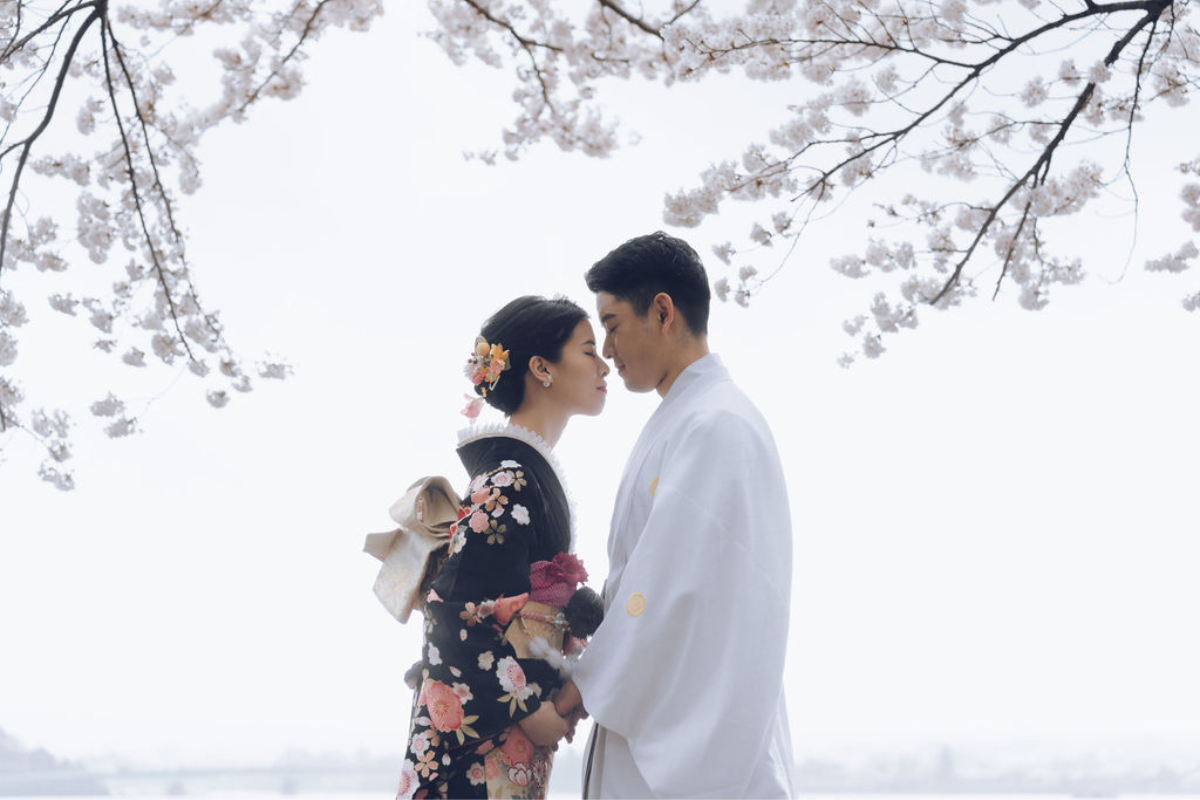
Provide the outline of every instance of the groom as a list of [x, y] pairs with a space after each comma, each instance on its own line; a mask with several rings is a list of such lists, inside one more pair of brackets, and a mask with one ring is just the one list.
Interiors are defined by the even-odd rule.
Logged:
[[556, 704], [566, 710], [578, 698], [595, 721], [585, 769], [584, 797], [786, 797], [792, 795], [792, 755], [784, 702], [783, 677], [790, 603], [791, 531], [786, 486], [773, 438], [767, 424], [706, 344], [710, 296], [707, 276], [696, 252], [686, 242], [660, 232], [627, 241], [598, 262], [585, 274], [606, 333], [603, 350], [631, 392], [656, 391], [662, 399], [630, 455], [618, 492], [608, 543], [610, 572], [603, 591], [606, 615]]

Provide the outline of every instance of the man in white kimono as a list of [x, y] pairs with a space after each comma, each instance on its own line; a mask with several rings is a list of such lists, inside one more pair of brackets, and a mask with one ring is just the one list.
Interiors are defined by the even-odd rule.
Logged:
[[608, 543], [610, 570], [604, 589], [605, 617], [555, 706], [568, 707], [576, 691], [595, 724], [585, 763], [584, 797], [785, 797], [793, 795], [793, 759], [784, 703], [783, 676], [789, 617], [792, 552], [789, 506], [779, 457], [769, 427], [707, 344], [708, 280], [697, 253], [683, 241], [659, 232], [630, 240], [593, 266], [587, 275], [606, 334], [603, 351], [632, 392], [658, 391], [663, 400], [646, 425], [627, 463], [618, 492]]

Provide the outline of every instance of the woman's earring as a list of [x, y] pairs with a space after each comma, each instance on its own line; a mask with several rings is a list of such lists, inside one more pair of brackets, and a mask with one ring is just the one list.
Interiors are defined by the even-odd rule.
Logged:
[[544, 379], [542, 383], [544, 387], [550, 388], [551, 384], [551, 380], [549, 379]]

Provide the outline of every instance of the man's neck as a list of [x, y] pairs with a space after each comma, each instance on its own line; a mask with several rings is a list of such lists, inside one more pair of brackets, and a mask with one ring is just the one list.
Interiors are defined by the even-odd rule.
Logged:
[[672, 362], [670, 368], [659, 383], [656, 389], [661, 398], [665, 398], [679, 376], [692, 364], [709, 354], [709, 350], [706, 337], [698, 337], [679, 349], [677, 356]]

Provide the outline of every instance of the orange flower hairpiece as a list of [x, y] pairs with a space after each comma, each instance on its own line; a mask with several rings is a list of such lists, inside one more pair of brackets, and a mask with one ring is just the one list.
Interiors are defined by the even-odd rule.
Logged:
[[[510, 368], [509, 351], [503, 349], [500, 343], [490, 344], [480, 335], [476, 340], [474, 353], [468, 358], [464, 372], [473, 385], [478, 386], [483, 384], [482, 393], [485, 398], [489, 389], [494, 389], [504, 371]], [[473, 423], [482, 408], [482, 397], [469, 398], [470, 401], [462, 413], [470, 418]]]

